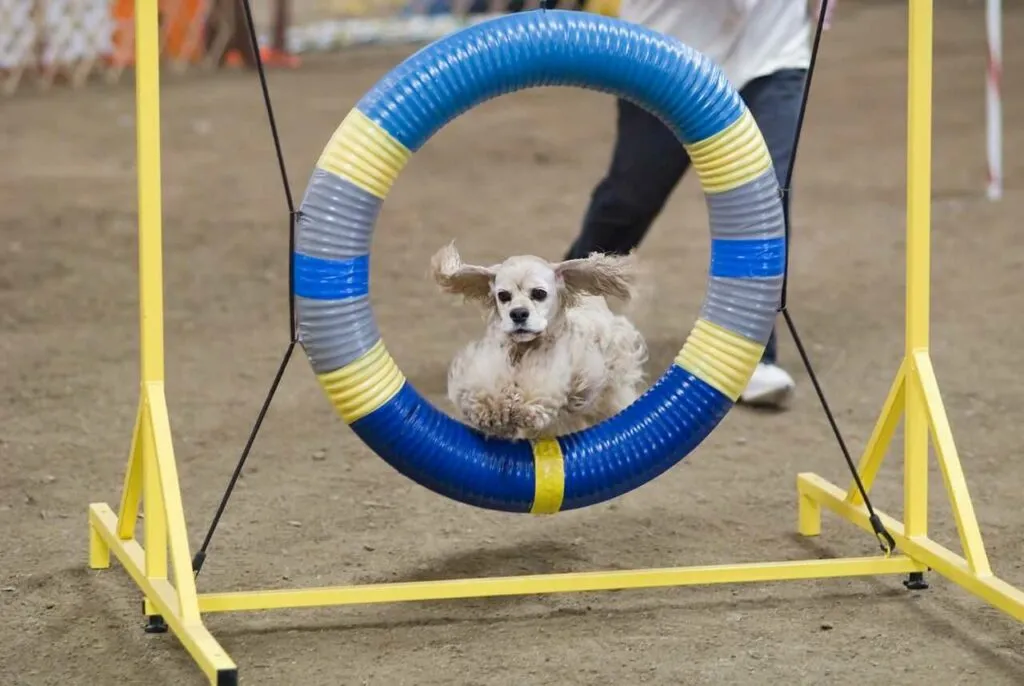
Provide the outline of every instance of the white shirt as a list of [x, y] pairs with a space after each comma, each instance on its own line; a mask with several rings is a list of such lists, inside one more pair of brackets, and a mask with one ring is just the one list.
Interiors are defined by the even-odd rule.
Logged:
[[710, 58], [722, 68], [735, 89], [741, 89], [752, 80], [785, 68], [807, 68], [810, 60], [810, 41], [813, 29], [807, 0], [621, 0], [619, 15], [621, 19], [644, 26], [676, 38]]

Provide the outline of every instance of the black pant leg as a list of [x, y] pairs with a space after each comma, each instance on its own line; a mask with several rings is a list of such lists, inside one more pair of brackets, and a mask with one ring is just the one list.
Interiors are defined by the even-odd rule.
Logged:
[[[567, 259], [586, 257], [593, 252], [625, 254], [638, 247], [689, 165], [689, 159], [675, 135], [656, 117], [627, 101], [619, 100], [616, 142], [609, 171], [593, 191], [581, 232], [566, 255]], [[787, 69], [753, 80], [740, 93], [764, 135], [780, 184], [784, 183], [792, 162], [793, 142], [806, 69]], [[777, 358], [776, 334], [773, 329], [763, 357], [764, 362], [774, 363]], [[788, 194], [785, 198], [785, 211], [789, 213]]]
[[689, 165], [689, 158], [675, 134], [656, 117], [637, 105], [619, 99], [616, 140], [609, 170], [593, 191], [590, 203], [585, 215], [581, 232], [566, 255], [567, 259], [583, 258], [594, 252], [627, 254], [639, 245]]

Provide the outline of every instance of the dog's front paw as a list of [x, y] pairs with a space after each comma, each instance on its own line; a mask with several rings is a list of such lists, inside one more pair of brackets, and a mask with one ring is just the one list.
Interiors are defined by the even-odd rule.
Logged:
[[557, 409], [546, 403], [538, 402], [525, 402], [520, 408], [519, 422], [525, 436], [531, 438], [541, 437], [548, 434], [558, 415]]
[[481, 393], [473, 394], [466, 398], [463, 404], [463, 415], [468, 423], [482, 433], [491, 436], [501, 438], [512, 438], [517, 432], [519, 421], [519, 405], [521, 401], [519, 394], [512, 389], [504, 389], [496, 394], [485, 394]]

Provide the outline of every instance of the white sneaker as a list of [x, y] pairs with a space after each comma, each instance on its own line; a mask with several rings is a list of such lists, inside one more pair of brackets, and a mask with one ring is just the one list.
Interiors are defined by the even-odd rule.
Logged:
[[795, 382], [789, 373], [775, 364], [759, 363], [745, 389], [741, 394], [739, 399], [740, 403], [758, 407], [767, 407], [780, 409], [786, 406], [795, 388]]

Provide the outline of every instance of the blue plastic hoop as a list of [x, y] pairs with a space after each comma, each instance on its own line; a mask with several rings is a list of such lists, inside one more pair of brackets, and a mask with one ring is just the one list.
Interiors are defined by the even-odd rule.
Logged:
[[[642, 27], [599, 15], [555, 10], [511, 14], [467, 28], [425, 47], [392, 70], [357, 103], [324, 149], [306, 192], [297, 222], [294, 291], [301, 342], [324, 389], [341, 416], [370, 447], [398, 471], [435, 492], [474, 506], [512, 512], [552, 513], [600, 503], [636, 488], [669, 469], [700, 444], [731, 408], [751, 376], [771, 332], [780, 300], [785, 258], [784, 221], [777, 180], [766, 145], [748, 109], [714, 62], [678, 41]], [[638, 401], [617, 416], [581, 432], [539, 442], [490, 440], [433, 407], [408, 383], [383, 345], [369, 303], [369, 253], [371, 236], [381, 204], [408, 158], [449, 121], [484, 101], [506, 93], [539, 86], [574, 86], [615, 94], [652, 111], [673, 130], [689, 154], [706, 194], [712, 237], [708, 286], [700, 317], [671, 368]]]

